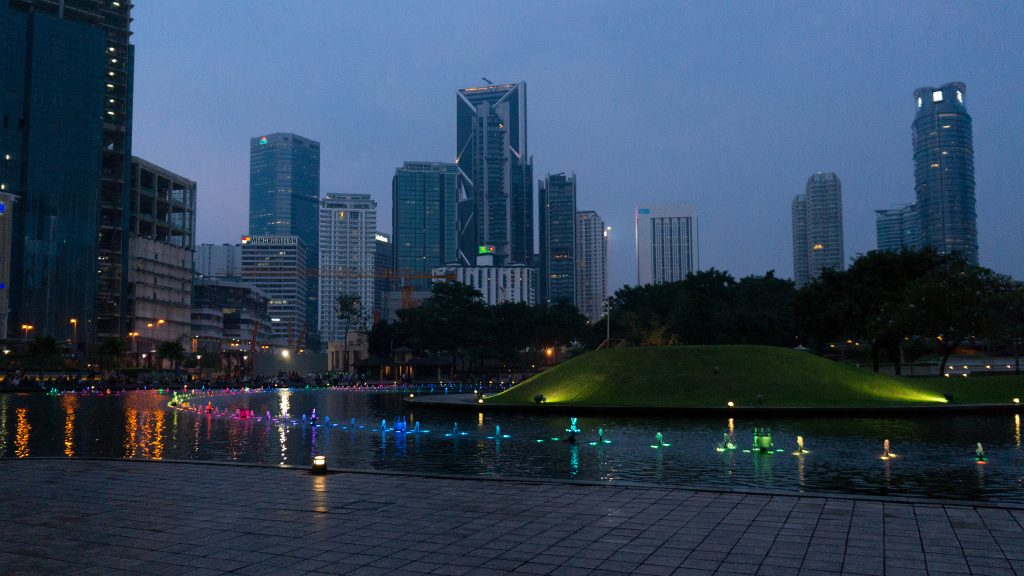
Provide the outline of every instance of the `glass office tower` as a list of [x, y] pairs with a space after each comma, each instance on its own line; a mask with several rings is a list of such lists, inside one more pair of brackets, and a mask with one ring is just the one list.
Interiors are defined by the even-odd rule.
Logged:
[[411, 286], [415, 290], [429, 290], [431, 286], [431, 274], [434, 267], [459, 262], [457, 201], [463, 192], [463, 177], [455, 164], [430, 162], [405, 162], [402, 167], [396, 169], [392, 184], [393, 201], [392, 220], [395, 278], [397, 287]]
[[978, 259], [972, 120], [965, 107], [966, 84], [953, 82], [936, 88], [926, 87], [915, 90], [916, 112], [912, 127], [916, 200], [922, 245], [943, 253], [959, 252], [968, 262], [977, 263]]
[[576, 305], [576, 175], [567, 176], [563, 173], [547, 175], [538, 185], [539, 208], [540, 274], [540, 300], [546, 307], [562, 301]]
[[[308, 268], [317, 269], [319, 250], [320, 142], [290, 133], [274, 133], [250, 138], [250, 169], [249, 234], [253, 236], [298, 236], [306, 248]], [[317, 334], [317, 306], [318, 283], [316, 273], [309, 273], [306, 293], [307, 335]]]
[[910, 204], [900, 208], [884, 210], [876, 210], [876, 244], [878, 250], [889, 251], [898, 251], [902, 249], [920, 249], [920, 242], [919, 221], [916, 204]]
[[127, 237], [130, 166], [132, 71], [132, 48], [128, 42], [131, 2], [13, 0], [0, 4], [0, 140], [0, 189], [16, 196], [10, 284], [0, 289], [11, 291], [10, 327], [33, 326], [22, 335], [49, 335], [69, 344], [74, 325], [79, 343], [90, 343], [96, 335], [124, 335], [127, 300]]
[[457, 94], [456, 164], [467, 177], [464, 199], [459, 200], [459, 235], [460, 261], [472, 265], [481, 246], [494, 246], [487, 253], [494, 256], [495, 265], [530, 263], [533, 255], [533, 171], [527, 145], [526, 83], [521, 82], [460, 89]]

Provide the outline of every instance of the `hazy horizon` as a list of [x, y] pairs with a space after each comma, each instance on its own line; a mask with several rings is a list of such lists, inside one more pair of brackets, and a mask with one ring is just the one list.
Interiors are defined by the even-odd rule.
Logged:
[[380, 230], [390, 233], [391, 177], [404, 161], [453, 161], [455, 144], [455, 92], [462, 87], [521, 80], [527, 82], [529, 144], [536, 180], [551, 172], [576, 173], [579, 210], [596, 210], [612, 228], [610, 290], [636, 282], [632, 210], [642, 204], [689, 202], [699, 210], [700, 268], [725, 269], [738, 277], [774, 269], [781, 277], [793, 276], [789, 205], [815, 171], [836, 172], [842, 182], [846, 259], [875, 248], [874, 211], [914, 201], [911, 137], [915, 88], [965, 81], [966, 106], [973, 119], [980, 262], [998, 271], [1024, 279], [1024, 190], [1024, 108], [1016, 97], [1024, 84], [1019, 52], [1024, 43], [1024, 3], [975, 5], [948, 2], [805, 4], [712, 4], [579, 2], [502, 4], [454, 3], [435, 5], [312, 1], [276, 4], [236, 0], [161, 2], [140, 0], [133, 11], [136, 49], [133, 154], [198, 182], [197, 243], [235, 243], [247, 232], [249, 137], [289, 131], [321, 142], [321, 196], [331, 192], [370, 193], [378, 203]]

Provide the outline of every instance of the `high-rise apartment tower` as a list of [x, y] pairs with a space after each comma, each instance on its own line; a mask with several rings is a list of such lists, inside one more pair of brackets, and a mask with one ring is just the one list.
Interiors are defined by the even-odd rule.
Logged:
[[[321, 253], [319, 270], [320, 282], [319, 315], [321, 339], [325, 342], [340, 341], [345, 338], [345, 330], [366, 329], [371, 325], [375, 303], [376, 235], [377, 226], [376, 203], [368, 194], [327, 194], [320, 204], [320, 247]], [[360, 299], [360, 318], [346, 321], [338, 318], [336, 307], [339, 296], [354, 296]]]
[[792, 215], [794, 279], [798, 288], [818, 276], [823, 268], [842, 270], [844, 265], [843, 230], [841, 188], [838, 176], [833, 173], [818, 172], [808, 179], [805, 193], [795, 197], [792, 203]]
[[580, 312], [592, 323], [598, 320], [604, 315], [604, 304], [607, 297], [609, 240], [609, 229], [599, 215], [593, 211], [579, 211], [576, 216], [576, 277], [577, 293], [576, 302]]

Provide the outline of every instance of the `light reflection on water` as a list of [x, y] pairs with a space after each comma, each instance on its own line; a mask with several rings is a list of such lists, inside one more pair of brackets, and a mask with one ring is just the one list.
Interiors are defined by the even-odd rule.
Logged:
[[[169, 397], [150, 392], [126, 393], [117, 397], [0, 395], [0, 457], [89, 456], [222, 460], [307, 465], [314, 453], [326, 454], [329, 466], [458, 474], [643, 481], [685, 485], [746, 487], [1024, 501], [1020, 472], [1024, 467], [1019, 414], [907, 419], [775, 419], [767, 421], [741, 419], [581, 417], [578, 445], [550, 439], [564, 437], [567, 417], [454, 412], [418, 407], [415, 413], [406, 408], [397, 394], [328, 391], [280, 390], [254, 394], [218, 396], [209, 400], [215, 408], [252, 410], [262, 418], [244, 420], [168, 409]], [[753, 427], [771, 426], [778, 454], [742, 453], [750, 446]], [[430, 433], [398, 435], [380, 432], [380, 421], [404, 416], [411, 431], [417, 422]], [[881, 439], [891, 437], [897, 460], [880, 461]], [[983, 466], [974, 464], [973, 445], [982, 441], [990, 464]], [[727, 434], [737, 442], [737, 451], [716, 452], [714, 447]], [[269, 423], [262, 416], [269, 412], [275, 416], [289, 414], [301, 424]], [[322, 426], [302, 425], [301, 416], [316, 408]], [[650, 443], [658, 431], [672, 447], [651, 450]], [[794, 454], [797, 434], [805, 437], [808, 454]], [[600, 426], [611, 444], [592, 443]], [[456, 425], [467, 435], [451, 434]]]

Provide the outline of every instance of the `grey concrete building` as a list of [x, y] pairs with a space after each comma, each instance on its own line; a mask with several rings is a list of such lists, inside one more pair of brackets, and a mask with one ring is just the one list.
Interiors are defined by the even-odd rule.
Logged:
[[810, 177], [807, 182], [805, 193], [795, 197], [792, 203], [792, 217], [794, 280], [798, 288], [818, 276], [823, 268], [844, 270], [843, 225], [841, 187], [838, 176], [833, 173], [818, 172]]

